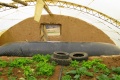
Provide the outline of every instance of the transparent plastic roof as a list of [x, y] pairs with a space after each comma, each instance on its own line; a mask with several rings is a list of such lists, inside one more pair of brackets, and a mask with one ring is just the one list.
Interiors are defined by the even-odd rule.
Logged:
[[[93, 25], [94, 25], [101, 30], [106, 34], [114, 41], [116, 45], [120, 47], [120, 26], [116, 26], [111, 24], [111, 23], [106, 22], [106, 21], [94, 16], [89, 14], [82, 11], [76, 10], [77, 9], [66, 8], [64, 8], [68, 6], [62, 7], [58, 6], [54, 6], [48, 5], [49, 8], [52, 13], [55, 14], [70, 16], [81, 19]], [[85, 6], [92, 9], [97, 10], [97, 11], [107, 15], [110, 17], [116, 19], [114, 20], [120, 21], [120, 0], [59, 0], [61, 1], [65, 1], [80, 5]], [[35, 8], [35, 6], [33, 5], [31, 6], [20, 7], [16, 9], [11, 9], [3, 11], [0, 12], [0, 31], [3, 31], [8, 29], [12, 26], [27, 18], [32, 17], [34, 16]], [[0, 0], [0, 2], [10, 3], [14, 2], [11, 0]], [[43, 9], [42, 14], [48, 14], [45, 9]], [[56, 1], [58, 0], [54, 0]]]

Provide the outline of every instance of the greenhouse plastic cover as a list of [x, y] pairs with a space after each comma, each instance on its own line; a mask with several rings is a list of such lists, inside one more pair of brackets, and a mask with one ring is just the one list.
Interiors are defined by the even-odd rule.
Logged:
[[[120, 47], [120, 27], [115, 27], [115, 26], [100, 19], [86, 13], [78, 11], [74, 9], [65, 8], [56, 6], [48, 6], [50, 10], [53, 14], [64, 15], [73, 17], [81, 19], [95, 26], [99, 29], [102, 30], [105, 34], [109, 36], [111, 40], [113, 40], [114, 43], [119, 47]], [[61, 0], [64, 1], [70, 2], [78, 4], [85, 6], [86, 6], [93, 9], [103, 13], [119, 21], [120, 21], [120, 0]], [[0, 32], [4, 31], [8, 29], [12, 26], [27, 18], [32, 17], [34, 16], [35, 8], [35, 6], [27, 6], [23, 7], [20, 7], [16, 9], [10, 9], [5, 11], [1, 11], [0, 14]], [[0, 0], [0, 2], [10, 3], [13, 1], [9, 0]], [[42, 14], [48, 14], [43, 8]]]

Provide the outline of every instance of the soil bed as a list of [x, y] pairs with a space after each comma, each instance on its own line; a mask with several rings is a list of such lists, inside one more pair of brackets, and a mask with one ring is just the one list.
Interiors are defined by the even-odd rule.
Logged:
[[[0, 80], [28, 80], [23, 77], [25, 77], [24, 72], [21, 68], [11, 68], [7, 66], [5, 67], [0, 67]], [[88, 58], [88, 60], [99, 59], [101, 59], [103, 64], [104, 64], [109, 68], [111, 69], [111, 67], [119, 67], [120, 65], [120, 55], [114, 55], [110, 56], [92, 56]], [[41, 75], [43, 76], [39, 76], [35, 77], [38, 79], [36, 80], [59, 80], [60, 73], [61, 67], [60, 65], [56, 65], [55, 68], [54, 72], [52, 76], [45, 76]], [[97, 80], [96, 77], [97, 76], [101, 74], [97, 73], [95, 75], [95, 72], [93, 77], [85, 76], [87, 75], [82, 75], [80, 78], [80, 80]], [[13, 57], [1, 56], [0, 59], [8, 62], [11, 60], [13, 60], [17, 58], [21, 58], [19, 57]], [[66, 67], [69, 72], [71, 70], [69, 66], [65, 66], [62, 68], [65, 69]], [[64, 70], [63, 70], [62, 75], [63, 77], [65, 74]], [[10, 73], [10, 69], [12, 70]], [[91, 71], [92, 73], [92, 70], [88, 70]], [[33, 80], [35, 80], [34, 78]]]

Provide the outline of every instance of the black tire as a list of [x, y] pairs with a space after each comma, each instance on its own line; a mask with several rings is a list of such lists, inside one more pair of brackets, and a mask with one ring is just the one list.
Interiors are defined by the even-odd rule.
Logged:
[[56, 52], [54, 52], [53, 55], [55, 58], [62, 59], [68, 59], [69, 57], [69, 53], [60, 51]]
[[61, 59], [55, 58], [52, 54], [51, 59], [51, 61], [55, 61], [58, 65], [67, 66], [69, 65], [72, 59], [70, 57], [67, 59]]
[[84, 52], [72, 52], [74, 53], [70, 53], [69, 55], [72, 59], [73, 60], [81, 61], [84, 60], [88, 60], [88, 54]]

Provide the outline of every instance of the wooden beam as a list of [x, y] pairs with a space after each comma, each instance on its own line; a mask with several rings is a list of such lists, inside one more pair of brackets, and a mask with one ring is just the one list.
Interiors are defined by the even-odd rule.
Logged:
[[25, 6], [29, 5], [24, 1], [18, 0], [11, 0], [13, 1], [21, 4]]
[[0, 5], [8, 7], [17, 8], [19, 8], [17, 6], [10, 4], [0, 2]]
[[47, 5], [45, 3], [44, 8], [49, 14], [50, 15], [52, 16], [52, 13]]
[[43, 0], [37, 0], [35, 8], [34, 20], [38, 22], [39, 22], [41, 17], [42, 11], [44, 7], [45, 2], [44, 4]]
[[41, 41], [48, 41], [48, 36], [46, 28], [46, 26], [41, 24], [40, 28], [41, 30]]

